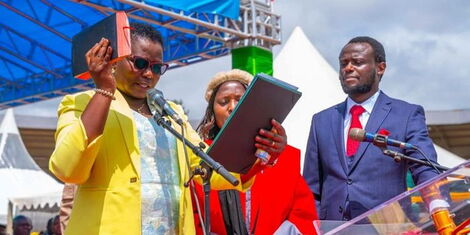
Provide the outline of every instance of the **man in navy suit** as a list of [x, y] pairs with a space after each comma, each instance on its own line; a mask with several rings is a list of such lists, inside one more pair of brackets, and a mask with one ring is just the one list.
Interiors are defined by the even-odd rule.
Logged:
[[[396, 163], [391, 157], [385, 156], [380, 148], [366, 142], [358, 142], [348, 138], [348, 133], [351, 127], [361, 128], [370, 133], [376, 133], [380, 131], [388, 132], [390, 138], [413, 144], [422, 150], [432, 162], [436, 164], [436, 153], [431, 140], [428, 135], [423, 107], [391, 98], [379, 90], [379, 84], [386, 68], [385, 52], [381, 43], [370, 37], [356, 37], [349, 41], [343, 48], [339, 56], [340, 69], [339, 74], [339, 79], [344, 91], [349, 97], [343, 102], [313, 115], [309, 139], [307, 145], [303, 175], [315, 196], [317, 210], [321, 220], [349, 220], [367, 211], [406, 190], [406, 175], [409, 168], [416, 184], [421, 183], [437, 175], [436, 171], [429, 167], [403, 161]], [[403, 150], [393, 147], [387, 148], [415, 158], [426, 159], [417, 152], [410, 150]]]

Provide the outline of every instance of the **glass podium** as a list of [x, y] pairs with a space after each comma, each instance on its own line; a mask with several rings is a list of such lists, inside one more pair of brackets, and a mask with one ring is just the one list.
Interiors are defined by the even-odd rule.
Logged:
[[384, 234], [388, 235], [403, 234], [409, 235], [414, 234], [470, 234], [470, 160], [456, 167], [451, 169], [420, 185], [393, 198], [357, 217], [349, 221], [315, 221], [314, 224], [318, 234], [345, 234], [349, 235], [358, 234]]

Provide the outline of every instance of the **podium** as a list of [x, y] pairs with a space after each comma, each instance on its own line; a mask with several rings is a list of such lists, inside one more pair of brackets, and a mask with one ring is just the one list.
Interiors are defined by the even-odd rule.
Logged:
[[389, 235], [396, 234], [465, 234], [470, 233], [470, 228], [465, 228], [470, 225], [470, 160], [456, 167], [449, 170], [417, 186], [411, 190], [402, 193], [378, 206], [355, 218], [350, 221], [315, 221], [314, 224], [318, 234], [345, 234], [349, 235], [356, 234], [385, 234]]

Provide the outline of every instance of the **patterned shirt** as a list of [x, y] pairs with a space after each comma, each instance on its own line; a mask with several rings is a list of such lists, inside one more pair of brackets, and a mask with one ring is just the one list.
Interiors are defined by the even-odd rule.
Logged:
[[181, 195], [180, 186], [180, 178], [175, 136], [170, 133], [158, 125], [154, 119], [145, 117], [135, 111], [133, 114], [136, 124], [141, 155], [141, 174], [142, 220], [142, 235], [153, 234], [178, 234], [178, 230], [179, 212], [179, 204]]

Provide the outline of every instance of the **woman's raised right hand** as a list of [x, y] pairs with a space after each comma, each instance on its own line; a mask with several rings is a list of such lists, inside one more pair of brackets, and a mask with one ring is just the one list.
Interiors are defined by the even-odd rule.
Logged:
[[85, 55], [88, 67], [89, 72], [92, 77], [97, 88], [105, 90], [114, 93], [116, 86], [116, 82], [114, 77], [112, 73], [112, 65], [110, 62], [112, 53], [112, 49], [109, 45], [109, 40], [103, 37], [100, 42], [96, 43]]

